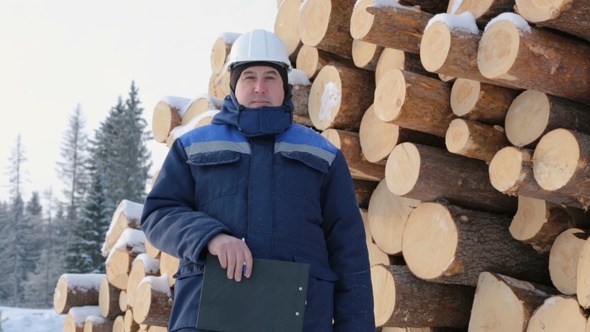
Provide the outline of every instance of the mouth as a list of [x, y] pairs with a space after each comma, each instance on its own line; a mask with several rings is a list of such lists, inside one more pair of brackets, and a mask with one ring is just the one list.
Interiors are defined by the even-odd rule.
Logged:
[[259, 105], [264, 106], [272, 104], [269, 102], [271, 101], [263, 100], [255, 100], [250, 103], [252, 105]]

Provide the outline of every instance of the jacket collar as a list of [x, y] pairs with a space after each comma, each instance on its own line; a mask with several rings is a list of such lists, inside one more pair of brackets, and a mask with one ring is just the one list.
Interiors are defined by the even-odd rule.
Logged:
[[239, 104], [233, 93], [230, 93], [224, 100], [220, 113], [214, 116], [212, 123], [217, 124], [225, 124], [233, 126], [245, 136], [250, 137], [282, 133], [290, 126], [293, 120], [293, 112], [294, 106], [292, 102], [290, 93], [285, 96], [285, 101], [283, 105], [275, 107], [248, 108]]

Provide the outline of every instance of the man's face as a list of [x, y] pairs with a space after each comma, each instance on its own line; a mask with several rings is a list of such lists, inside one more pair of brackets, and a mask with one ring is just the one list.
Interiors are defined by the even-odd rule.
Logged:
[[282, 78], [276, 69], [268, 66], [253, 66], [245, 69], [241, 74], [236, 83], [235, 92], [236, 97], [239, 103], [249, 108], [257, 108], [265, 106], [278, 106], [282, 105], [285, 95]]

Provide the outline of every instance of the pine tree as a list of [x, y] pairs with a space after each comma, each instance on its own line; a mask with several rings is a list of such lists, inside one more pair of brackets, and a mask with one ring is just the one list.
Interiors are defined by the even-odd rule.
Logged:
[[112, 108], [107, 117], [100, 125], [93, 140], [90, 140], [90, 162], [87, 169], [90, 179], [90, 186], [87, 193], [82, 214], [73, 230], [74, 234], [72, 248], [68, 253], [67, 268], [69, 272], [80, 271], [104, 271], [104, 259], [100, 254], [102, 245], [116, 207], [124, 199], [141, 202], [145, 199], [145, 190], [151, 164], [147, 141], [151, 138], [146, 131], [147, 123], [142, 117], [143, 110], [138, 95], [138, 90], [132, 82], [128, 98], [124, 101], [119, 96], [117, 105]]
[[7, 235], [9, 235], [9, 227], [8, 208], [6, 202], [2, 202], [0, 205], [0, 228], [5, 236], [0, 236], [0, 264], [3, 268], [0, 271], [0, 303], [7, 302], [10, 297], [10, 286], [7, 279], [8, 273], [6, 273], [9, 268], [9, 258], [3, 254], [8, 253], [9, 245], [11, 238]]
[[0, 253], [2, 270], [0, 268], [0, 286], [3, 290], [2, 293], [7, 293], [6, 301], [13, 305], [19, 305], [22, 297], [23, 283], [26, 279], [27, 255], [26, 241], [28, 240], [26, 233], [24, 210], [24, 203], [21, 196], [21, 187], [23, 180], [23, 169], [26, 158], [24, 149], [23, 148], [20, 133], [17, 138], [16, 145], [11, 154], [9, 170], [10, 174], [10, 188], [12, 193], [12, 197], [7, 209], [7, 217], [0, 243]]
[[65, 255], [67, 251], [65, 242], [61, 240], [66, 232], [67, 228], [63, 206], [53, 195], [53, 193], [49, 188], [44, 194], [44, 207], [43, 228], [41, 233], [43, 237], [42, 248], [34, 273], [29, 274], [29, 278], [25, 283], [25, 301], [30, 304], [36, 304], [37, 307], [51, 307], [53, 304], [53, 295], [58, 279], [65, 271], [64, 267]]

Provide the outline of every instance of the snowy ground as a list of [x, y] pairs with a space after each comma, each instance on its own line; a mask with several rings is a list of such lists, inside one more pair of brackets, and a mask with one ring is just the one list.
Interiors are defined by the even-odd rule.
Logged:
[[63, 323], [66, 315], [59, 315], [52, 309], [31, 309], [4, 307], [0, 306], [0, 332], [58, 332], [63, 330]]

